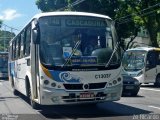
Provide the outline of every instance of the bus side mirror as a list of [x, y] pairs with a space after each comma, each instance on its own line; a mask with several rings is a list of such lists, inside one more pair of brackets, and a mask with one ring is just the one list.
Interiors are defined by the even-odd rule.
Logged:
[[40, 40], [40, 33], [39, 24], [36, 19], [34, 21], [33, 19], [32, 26], [32, 39], [34, 43], [35, 44], [39, 44]]
[[36, 28], [35, 27], [32, 31], [32, 37], [34, 44], [39, 44], [39, 30]]

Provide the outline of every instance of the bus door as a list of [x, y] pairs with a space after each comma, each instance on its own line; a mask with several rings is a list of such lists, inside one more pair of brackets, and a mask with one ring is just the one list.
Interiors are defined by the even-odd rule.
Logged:
[[155, 51], [149, 51], [147, 55], [145, 71], [145, 81], [144, 79], [145, 83], [154, 82], [155, 82], [157, 72], [156, 68], [157, 64], [157, 60], [156, 53]]

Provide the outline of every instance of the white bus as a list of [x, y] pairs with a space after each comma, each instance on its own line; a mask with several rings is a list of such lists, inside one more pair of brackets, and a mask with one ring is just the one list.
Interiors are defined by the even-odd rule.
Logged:
[[0, 79], [8, 79], [8, 52], [0, 52]]
[[80, 12], [51, 12], [47, 13], [42, 13], [35, 16], [24, 28], [10, 43], [9, 56], [9, 79], [13, 88], [13, 92], [17, 94], [17, 90], [30, 98], [30, 102], [33, 108], [37, 106], [37, 103], [41, 105], [69, 104], [86, 103], [95, 103], [107, 101], [115, 101], [120, 99], [122, 90], [122, 86], [121, 65], [120, 56], [117, 38], [114, 26], [114, 22], [107, 16], [97, 14]]
[[122, 62], [123, 70], [123, 74], [127, 74], [137, 79], [141, 83], [153, 83], [157, 86], [160, 86], [160, 48], [148, 47], [136, 47], [138, 48], [133, 48], [126, 51], [124, 54]]

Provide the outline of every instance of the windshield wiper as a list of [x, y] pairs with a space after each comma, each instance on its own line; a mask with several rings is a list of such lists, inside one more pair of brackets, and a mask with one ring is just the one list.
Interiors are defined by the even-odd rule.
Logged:
[[78, 40], [75, 45], [74, 48], [73, 48], [71, 53], [65, 62], [62, 66], [62, 69], [67, 63], [68, 65], [68, 63], [71, 59], [74, 54], [77, 50], [77, 49], [79, 46], [81, 42], [82, 41]]
[[110, 58], [106, 64], [105, 67], [108, 67], [110, 64], [113, 57], [119, 46], [119, 42], [118, 41], [112, 53]]

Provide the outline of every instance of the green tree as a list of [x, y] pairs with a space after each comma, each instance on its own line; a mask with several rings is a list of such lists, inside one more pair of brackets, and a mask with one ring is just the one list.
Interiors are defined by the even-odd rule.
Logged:
[[68, 9], [74, 11], [78, 11], [91, 12], [103, 14], [108, 15], [113, 19], [116, 21], [117, 28], [118, 34], [120, 38], [127, 38], [132, 35], [131, 40], [132, 42], [137, 35], [138, 29], [140, 26], [144, 26], [148, 31], [151, 39], [152, 46], [158, 47], [157, 38], [157, 34], [160, 28], [160, 0], [86, 0], [79, 4], [71, 4], [76, 2], [78, 0], [37, 0], [36, 3], [39, 9], [40, 9], [44, 12], [49, 11], [53, 11], [57, 10], [61, 8], [67, 8], [64, 6], [68, 6]]
[[0, 30], [0, 51], [7, 51], [8, 50], [9, 42], [15, 35], [14, 33], [7, 31]]
[[43, 12], [48, 12], [55, 11], [68, 5], [69, 5], [70, 0], [36, 0], [36, 4], [39, 9]]
[[153, 46], [158, 47], [157, 36], [159, 34], [157, 34], [160, 28], [160, 0], [127, 0], [125, 1], [121, 1], [120, 8], [120, 9], [117, 13], [117, 18], [120, 18], [122, 16], [126, 16], [123, 20], [133, 21], [136, 27], [137, 26], [143, 26], [148, 30], [150, 37], [152, 45]]

